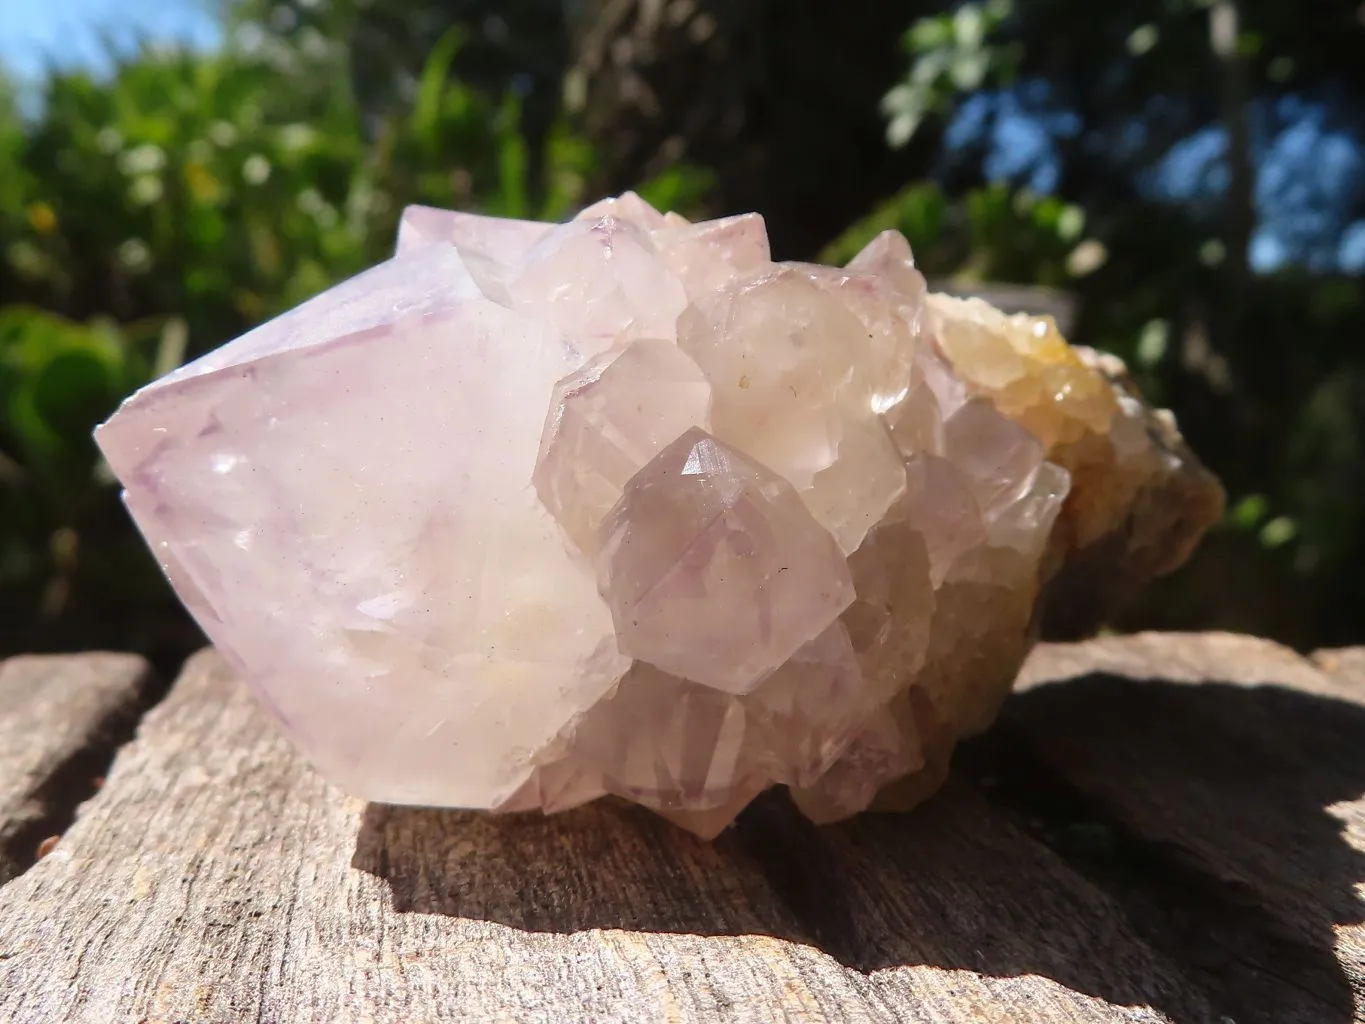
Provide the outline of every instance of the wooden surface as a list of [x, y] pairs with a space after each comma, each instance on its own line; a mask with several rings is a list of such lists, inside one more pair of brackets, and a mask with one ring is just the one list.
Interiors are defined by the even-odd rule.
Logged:
[[138, 658], [121, 655], [90, 655], [80, 658], [26, 657], [0, 662], [0, 884], [32, 865], [43, 846], [67, 827], [80, 802], [93, 793], [117, 746], [126, 740], [153, 692], [150, 674]]
[[[337, 793], [297, 760], [214, 653], [201, 654], [118, 754], [108, 779], [48, 855], [0, 888], [0, 1020], [8, 1022], [421, 1022], [960, 1021], [1336, 1024], [1365, 1018], [1365, 797], [1365, 651], [1324, 652], [1311, 661], [1262, 641], [1226, 636], [1145, 636], [1039, 649], [995, 730], [961, 750], [947, 790], [919, 812], [815, 829], [770, 794], [713, 844], [701, 844], [642, 811], [603, 803], [549, 819], [363, 806]], [[84, 675], [94, 688], [121, 663], [77, 658], [5, 666], [0, 681], [22, 670], [35, 688]], [[47, 739], [70, 759], [84, 741]], [[31, 714], [11, 700], [4, 715]]]

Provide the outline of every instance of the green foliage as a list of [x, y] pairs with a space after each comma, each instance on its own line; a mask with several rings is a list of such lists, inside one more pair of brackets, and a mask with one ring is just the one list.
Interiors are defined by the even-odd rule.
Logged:
[[897, 229], [910, 241], [920, 269], [928, 275], [962, 284], [1002, 281], [1015, 281], [1053, 287], [1066, 287], [1102, 266], [1107, 254], [1102, 243], [1085, 236], [1085, 214], [1080, 208], [1054, 197], [1013, 190], [998, 183], [973, 189], [954, 201], [934, 182], [912, 183], [848, 229], [821, 252], [822, 261], [843, 265], [880, 231]]
[[994, 34], [1012, 13], [1012, 0], [961, 3], [953, 11], [919, 19], [907, 32], [902, 43], [911, 60], [908, 75], [885, 95], [881, 108], [887, 119], [887, 139], [893, 147], [905, 146], [918, 131], [928, 116], [946, 111], [959, 94], [976, 90], [990, 81], [1008, 82], [1020, 58], [1018, 45], [995, 43]]
[[146, 633], [174, 621], [173, 606], [155, 566], [121, 516], [110, 475], [100, 459], [90, 433], [121, 398], [161, 368], [178, 360], [184, 326], [176, 321], [119, 327], [105, 320], [82, 324], [31, 308], [13, 306], [0, 310], [0, 648], [58, 646], [62, 627], [80, 617], [90, 624], [81, 639], [93, 645], [120, 646], [143, 638], [146, 649], [156, 647]]
[[[450, 66], [460, 39], [452, 32], [433, 50], [411, 108], [367, 126], [343, 81], [324, 93], [311, 86], [295, 94], [291, 83], [321, 69], [304, 65], [289, 75], [238, 55], [145, 54], [122, 65], [108, 84], [78, 73], [54, 76], [49, 82], [42, 121], [19, 139], [11, 165], [28, 172], [17, 208], [27, 210], [29, 224], [13, 235], [6, 254], [20, 294], [47, 307], [133, 318], [167, 310], [184, 312], [196, 352], [383, 256], [401, 205], [414, 200], [519, 216], [545, 212], [533, 206], [516, 100], [484, 94], [450, 77]], [[569, 138], [553, 146], [554, 205], [568, 207], [581, 187], [584, 154]]]

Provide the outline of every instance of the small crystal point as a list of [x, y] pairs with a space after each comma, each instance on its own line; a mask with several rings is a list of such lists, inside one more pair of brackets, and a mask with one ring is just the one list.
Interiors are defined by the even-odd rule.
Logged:
[[880, 233], [859, 252], [847, 265], [846, 269], [854, 273], [869, 275], [882, 280], [898, 297], [901, 302], [917, 309], [926, 299], [928, 291], [924, 276], [917, 270], [909, 243], [899, 231], [889, 230]]
[[871, 717], [852, 739], [840, 760], [818, 779], [808, 785], [792, 787], [792, 796], [799, 809], [816, 824], [824, 824], [842, 820], [868, 808], [882, 788], [919, 772], [926, 764], [925, 747], [935, 736], [910, 714], [910, 692], [899, 695], [877, 714]]
[[606, 350], [626, 337], [676, 339], [676, 321], [687, 302], [682, 285], [659, 256], [646, 231], [631, 222], [608, 215], [595, 220], [577, 220], [549, 231], [514, 268], [508, 283], [513, 309], [543, 318], [566, 335], [584, 353], [593, 354]]
[[899, 456], [874, 408], [874, 388], [867, 370], [868, 331], [842, 299], [825, 288], [802, 266], [775, 266], [759, 274], [735, 278], [723, 288], [689, 307], [678, 321], [678, 341], [713, 383], [712, 428], [719, 439], [755, 457], [794, 485], [820, 523], [836, 535], [845, 554], [855, 550], [869, 526], [881, 516], [905, 486]]
[[628, 191], [618, 196], [605, 198], [585, 208], [574, 217], [576, 221], [594, 223], [606, 217], [612, 217], [631, 224], [647, 232], [658, 230], [670, 226], [664, 215], [633, 191]]
[[693, 224], [670, 225], [653, 233], [652, 238], [661, 256], [682, 282], [691, 300], [717, 290], [733, 277], [764, 269], [771, 261], [764, 220], [756, 213]]
[[400, 220], [396, 249], [397, 254], [402, 255], [434, 245], [455, 245], [458, 249], [481, 256], [503, 266], [515, 265], [542, 239], [553, 229], [553, 225], [541, 222], [489, 217], [457, 211], [449, 211], [414, 205], [406, 208]]
[[614, 690], [574, 727], [570, 743], [574, 760], [598, 771], [609, 791], [657, 810], [710, 811], [730, 805], [738, 792], [746, 794], [746, 799], [772, 782], [763, 773], [754, 750], [751, 719], [740, 700], [735, 696], [675, 676], [638, 661]]

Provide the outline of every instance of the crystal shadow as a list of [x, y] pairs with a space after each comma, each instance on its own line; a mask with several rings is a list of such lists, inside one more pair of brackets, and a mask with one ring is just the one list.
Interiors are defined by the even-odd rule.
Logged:
[[499, 818], [456, 812], [370, 806], [359, 837], [352, 865], [386, 880], [398, 910], [495, 921], [524, 930], [562, 933], [598, 928], [711, 935], [763, 934], [815, 947], [861, 973], [915, 963], [1011, 978], [1033, 973], [1117, 1005], [1150, 1005], [1180, 1024], [1207, 1021], [1342, 1024], [1353, 1019], [1351, 986], [1334, 953], [1334, 926], [1365, 921], [1353, 888], [1365, 877], [1365, 857], [1346, 843], [1330, 807], [1365, 793], [1365, 707], [1274, 686], [1188, 685], [1096, 675], [1037, 687], [1012, 698], [993, 733], [964, 747], [943, 793], [911, 816], [869, 815], [832, 827], [812, 827], [776, 792], [761, 798], [714, 844], [700, 842], [639, 809], [602, 802], [559, 816]]

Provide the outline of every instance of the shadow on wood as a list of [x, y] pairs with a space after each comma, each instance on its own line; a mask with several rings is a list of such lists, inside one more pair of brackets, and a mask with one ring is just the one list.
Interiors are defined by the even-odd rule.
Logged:
[[1365, 878], [1365, 855], [1347, 841], [1343, 830], [1365, 831], [1359, 798], [1365, 791], [1365, 707], [1277, 686], [1139, 681], [1097, 675], [1036, 688], [1013, 699], [991, 737], [965, 750], [962, 768], [991, 786], [992, 799], [1016, 813], [1031, 831], [1117, 900], [1137, 933], [1181, 968], [1224, 1014], [1242, 1024], [1251, 1021], [1351, 1022], [1365, 964], [1365, 949], [1338, 942], [1337, 928], [1365, 922], [1357, 887]]
[[1333, 929], [1365, 920], [1355, 887], [1365, 878], [1365, 859], [1342, 835], [1344, 823], [1365, 831], [1361, 808], [1343, 806], [1365, 793], [1365, 708], [1351, 702], [1274, 686], [1211, 682], [1193, 685], [1094, 675], [1035, 687], [1014, 697], [993, 733], [964, 747], [946, 790], [913, 816], [867, 816], [827, 829], [807, 824], [780, 794], [767, 794], [712, 845], [697, 841], [639, 809], [604, 802], [554, 817], [491, 818], [467, 813], [371, 806], [366, 811], [351, 865], [387, 881], [395, 910], [493, 921], [530, 932], [574, 932], [597, 929], [724, 935], [758, 934], [817, 947], [859, 972], [918, 963], [1009, 978], [1036, 974], [1117, 1005], [1152, 1006], [1179, 1024], [1231, 1018], [1240, 1024], [1342, 1024], [1353, 1019], [1353, 991], [1363, 975], [1362, 952]]

